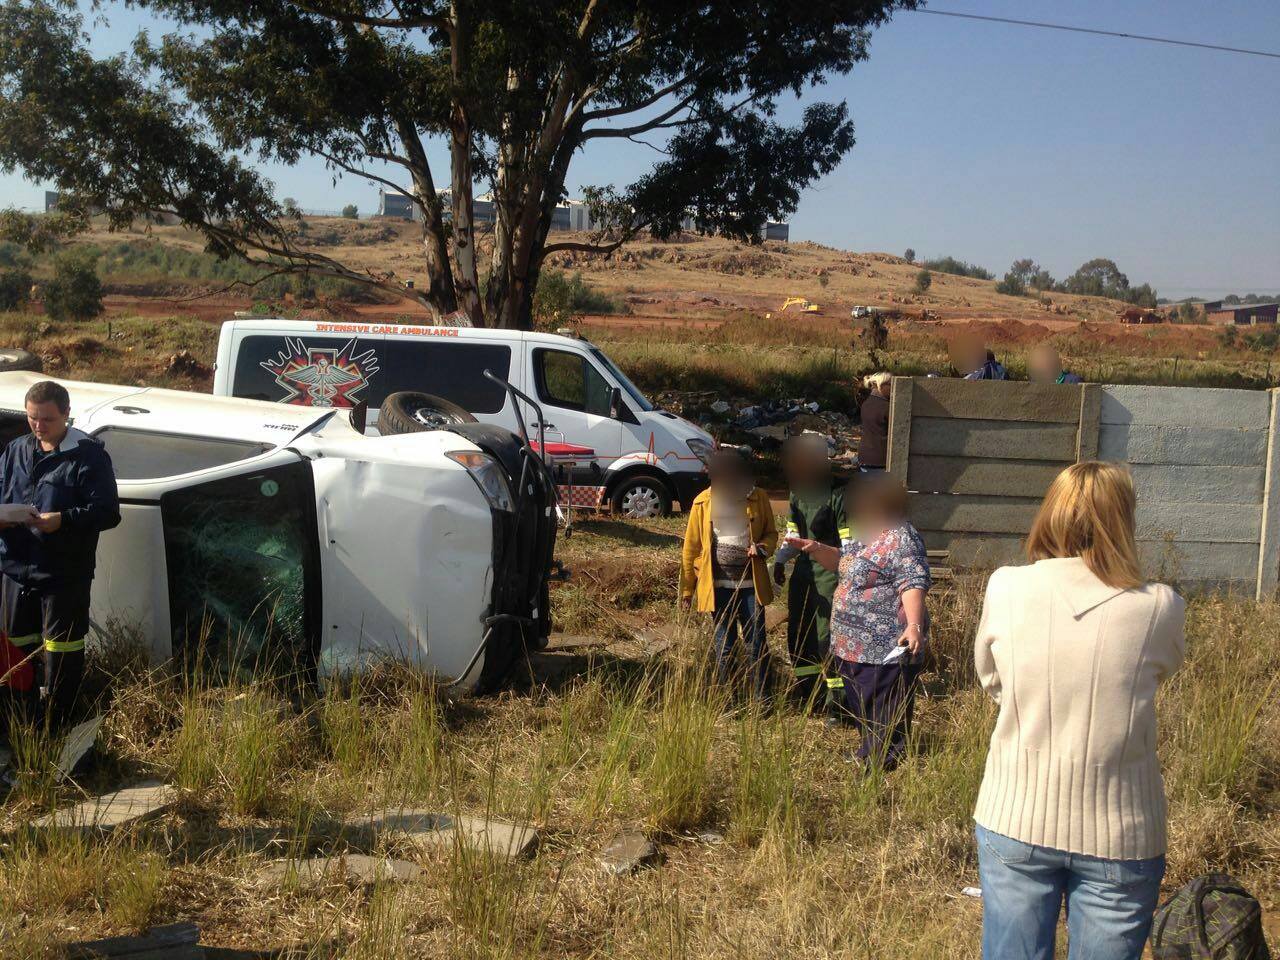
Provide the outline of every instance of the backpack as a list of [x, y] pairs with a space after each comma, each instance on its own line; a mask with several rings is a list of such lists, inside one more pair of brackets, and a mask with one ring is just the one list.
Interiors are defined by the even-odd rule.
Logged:
[[1156, 911], [1151, 938], [1152, 955], [1157, 960], [1271, 960], [1263, 933], [1261, 904], [1230, 876], [1225, 874], [1209, 874], [1193, 880], [1178, 891]]

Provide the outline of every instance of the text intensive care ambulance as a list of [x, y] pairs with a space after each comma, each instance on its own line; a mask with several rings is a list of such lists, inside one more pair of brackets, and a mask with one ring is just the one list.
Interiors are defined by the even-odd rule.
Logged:
[[[378, 432], [379, 415], [402, 424], [407, 415], [430, 425], [429, 410], [403, 410], [406, 396], [426, 405], [435, 396], [470, 413], [476, 420], [518, 431], [522, 409], [531, 439], [543, 428], [548, 452], [561, 454], [561, 472], [571, 475], [575, 505], [593, 507], [610, 506], [616, 513], [637, 518], [665, 515], [676, 501], [685, 509], [707, 482], [703, 462], [714, 442], [708, 433], [685, 420], [657, 409], [599, 348], [580, 338], [535, 332], [390, 324], [251, 319], [226, 322], [221, 329], [214, 386], [215, 394], [308, 406], [349, 407], [368, 404], [368, 432]], [[483, 376], [487, 369], [539, 403], [543, 421], [524, 405], [517, 406], [503, 387]]]

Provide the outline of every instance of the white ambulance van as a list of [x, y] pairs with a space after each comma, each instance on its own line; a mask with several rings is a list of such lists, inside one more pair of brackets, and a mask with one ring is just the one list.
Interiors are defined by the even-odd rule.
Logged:
[[[656, 408], [602, 350], [582, 338], [545, 333], [396, 324], [250, 319], [225, 322], [219, 339], [214, 394], [306, 406], [352, 408], [367, 405], [367, 432], [383, 434], [438, 427], [455, 419], [472, 419], [544, 439], [546, 453], [559, 460], [559, 483], [572, 491], [575, 506], [610, 509], [633, 519], [666, 515], [677, 502], [685, 509], [706, 485], [704, 462], [713, 445], [712, 437], [694, 424]], [[542, 411], [541, 420], [497, 383], [485, 377], [486, 370], [534, 400]]]

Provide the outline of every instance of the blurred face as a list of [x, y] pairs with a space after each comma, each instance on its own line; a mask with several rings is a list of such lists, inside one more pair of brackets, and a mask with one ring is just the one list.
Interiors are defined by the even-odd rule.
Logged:
[[825, 440], [820, 444], [800, 441], [788, 443], [783, 464], [788, 485], [794, 488], [801, 488], [820, 485], [830, 479], [830, 464], [827, 454]]
[[69, 413], [62, 413], [55, 402], [50, 401], [41, 403], [28, 402], [25, 407], [30, 429], [40, 442], [48, 446], [57, 446], [63, 439], [67, 431], [67, 424]]
[[1028, 370], [1029, 377], [1033, 382], [1054, 383], [1062, 372], [1061, 361], [1057, 351], [1050, 348], [1042, 348], [1034, 351], [1029, 359]]
[[962, 338], [952, 343], [949, 350], [952, 363], [958, 373], [966, 375], [982, 367], [986, 360], [986, 349], [980, 341], [968, 338]]
[[846, 503], [851, 504], [850, 515], [854, 528], [862, 539], [869, 539], [896, 525], [902, 520], [902, 516], [889, 507], [889, 486], [896, 481], [882, 475], [855, 478], [846, 494]]
[[708, 461], [707, 469], [710, 485], [713, 491], [729, 494], [743, 494], [752, 487], [753, 481], [744, 460], [737, 454], [726, 452], [713, 455]]

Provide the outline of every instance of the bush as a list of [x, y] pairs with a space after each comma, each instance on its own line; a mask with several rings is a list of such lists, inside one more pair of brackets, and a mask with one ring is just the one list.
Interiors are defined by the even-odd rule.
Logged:
[[915, 280], [915, 292], [920, 293], [924, 293], [931, 287], [932, 281], [932, 273], [927, 269], [922, 269], [917, 274]]
[[594, 289], [585, 282], [580, 273], [569, 275], [557, 270], [542, 270], [533, 299], [533, 316], [536, 327], [553, 327], [569, 321], [581, 314], [610, 314], [622, 312], [617, 302], [607, 295]]
[[912, 248], [907, 248], [903, 255], [905, 260], [914, 263], [916, 256], [916, 251]]
[[1003, 279], [998, 282], [995, 287], [996, 292], [1005, 295], [1021, 297], [1027, 295], [1027, 289], [1022, 279], [1012, 272], [1007, 272]]
[[50, 317], [56, 320], [82, 321], [94, 318], [103, 312], [102, 285], [96, 271], [97, 252], [73, 249], [61, 254], [55, 261], [53, 279], [46, 285], [44, 298], [46, 311]]
[[342, 208], [342, 217], [347, 219], [358, 220], [358, 207], [354, 204], [348, 204]]
[[30, 273], [22, 268], [0, 270], [0, 310], [10, 311], [22, 309], [27, 303], [31, 286], [33, 281]]
[[13, 242], [5, 241], [0, 243], [0, 267], [30, 267], [32, 263], [32, 258], [22, 246]]
[[924, 261], [923, 266], [929, 270], [944, 273], [984, 280], [993, 280], [994, 276], [991, 272], [977, 265], [968, 263], [949, 256]]

